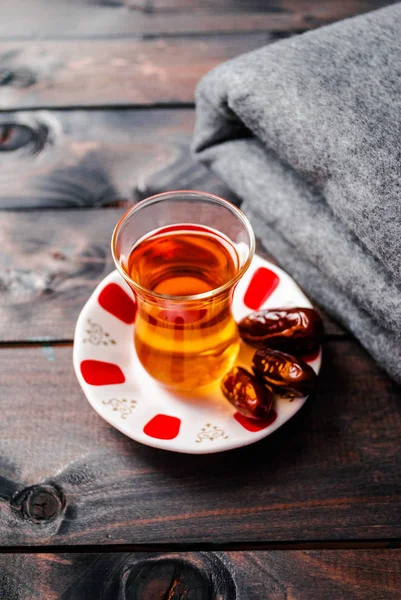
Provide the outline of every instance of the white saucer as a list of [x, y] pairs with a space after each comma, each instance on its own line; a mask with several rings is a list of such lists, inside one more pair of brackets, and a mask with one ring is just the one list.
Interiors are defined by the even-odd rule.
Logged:
[[[292, 400], [277, 398], [272, 418], [265, 423], [247, 419], [238, 414], [233, 406], [222, 396], [219, 383], [194, 393], [176, 393], [166, 389], [148, 375], [139, 362], [133, 342], [133, 334], [135, 311], [135, 301], [132, 290], [115, 270], [99, 284], [82, 310], [76, 325], [73, 358], [75, 372], [88, 401], [98, 414], [114, 427], [129, 437], [141, 443], [158, 448], [177, 452], [199, 454], [224, 451], [250, 444], [268, 436], [292, 417], [303, 405], [307, 398]], [[253, 310], [261, 308], [308, 307], [313, 306], [292, 279], [283, 270], [256, 255], [249, 269], [236, 288], [233, 303], [233, 314], [237, 321]], [[249, 369], [254, 349], [243, 343], [237, 363]], [[321, 364], [321, 349], [317, 355], [307, 360], [317, 374]]]

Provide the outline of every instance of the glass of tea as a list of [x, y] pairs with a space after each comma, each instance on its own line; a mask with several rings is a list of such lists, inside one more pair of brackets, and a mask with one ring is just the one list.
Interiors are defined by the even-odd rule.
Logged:
[[240, 210], [227, 201], [211, 194], [193, 191], [174, 191], [160, 194], [139, 202], [121, 218], [114, 231], [112, 239], [112, 254], [118, 270], [134, 292], [137, 299], [138, 307], [134, 331], [134, 340], [138, 358], [148, 373], [158, 381], [172, 388], [186, 390], [208, 385], [220, 379], [233, 365], [239, 349], [239, 337], [236, 324], [231, 313], [231, 302], [234, 288], [251, 263], [255, 248], [254, 233], [248, 220]]

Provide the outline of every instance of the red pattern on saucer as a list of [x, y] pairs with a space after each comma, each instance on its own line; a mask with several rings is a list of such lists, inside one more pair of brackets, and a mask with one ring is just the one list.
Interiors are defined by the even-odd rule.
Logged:
[[180, 429], [181, 421], [179, 418], [172, 416], [161, 414], [157, 414], [144, 426], [144, 433], [153, 438], [165, 440], [171, 440], [177, 437]]
[[254, 432], [258, 432], [266, 428], [270, 425], [276, 420], [277, 416], [276, 410], [272, 409], [269, 415], [266, 419], [262, 420], [257, 420], [248, 418], [237, 412], [233, 415], [234, 419], [244, 427], [247, 431]]
[[83, 360], [80, 366], [82, 375], [86, 383], [95, 386], [101, 386], [117, 384], [121, 384], [125, 382], [125, 378], [124, 374], [118, 365], [107, 362], [95, 360]]
[[104, 288], [103, 288], [99, 295], [98, 300], [100, 306], [125, 323], [130, 324], [134, 323], [136, 314], [136, 301], [126, 293], [118, 284], [111, 283]]
[[257, 310], [262, 307], [262, 306], [277, 287], [280, 281], [280, 280], [277, 274], [269, 269], [262, 267], [255, 271], [244, 296], [244, 304], [252, 310]]

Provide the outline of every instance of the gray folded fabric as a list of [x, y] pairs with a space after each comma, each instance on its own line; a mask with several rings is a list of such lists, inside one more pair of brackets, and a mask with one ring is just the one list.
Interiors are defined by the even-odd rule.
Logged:
[[203, 78], [197, 89], [197, 117], [193, 147], [196, 156], [215, 171], [244, 201], [242, 206], [265, 246], [296, 279], [312, 297], [351, 330], [377, 361], [396, 381], [401, 382], [401, 4], [390, 7], [278, 42], [220, 65]]

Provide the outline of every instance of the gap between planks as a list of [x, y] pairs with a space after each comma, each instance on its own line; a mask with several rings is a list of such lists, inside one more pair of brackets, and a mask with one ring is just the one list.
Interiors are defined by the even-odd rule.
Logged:
[[[12, 341], [0, 342], [0, 349], [21, 348], [30, 348], [47, 346], [49, 347], [53, 346], [64, 347], [73, 347], [74, 339], [58, 339], [54, 340], [42, 339], [36, 339], [34, 340]], [[332, 333], [324, 335], [324, 341], [341, 342], [354, 340], [354, 338], [351, 334], [345, 333]]]
[[373, 549], [388, 550], [401, 549], [401, 538], [385, 538], [380, 540], [332, 540], [299, 542], [295, 541], [271, 542], [239, 542], [222, 544], [198, 543], [194, 544], [188, 543], [172, 544], [105, 544], [99, 545], [95, 544], [83, 545], [56, 545], [4, 546], [0, 547], [0, 554], [30, 554], [89, 553], [144, 552], [180, 552], [251, 551], [266, 551], [333, 550], [364, 550]]
[[53, 113], [62, 112], [85, 111], [89, 112], [94, 111], [113, 111], [117, 109], [120, 111], [127, 111], [132, 110], [139, 111], [168, 110], [195, 109], [195, 102], [168, 102], [165, 103], [161, 102], [146, 104], [141, 103], [137, 104], [133, 103], [129, 104], [110, 103], [102, 105], [91, 105], [81, 104], [60, 106], [46, 105], [27, 107], [0, 109], [0, 114], [15, 113], [33, 113], [41, 111], [50, 111]]
[[[282, 38], [300, 34], [312, 30], [310, 26], [304, 27], [297, 27], [286, 29], [270, 29], [267, 27], [263, 28], [214, 31], [207, 30], [176, 32], [134, 33], [116, 33], [85, 35], [72, 35], [54, 36], [48, 35], [39, 37], [39, 41], [44, 42], [74, 42], [87, 41], [91, 42], [123, 40], [142, 41], [172, 39], [194, 39], [206, 37], [211, 38], [247, 36], [270, 34], [273, 41], [278, 41]], [[0, 43], [37, 42], [38, 38], [28, 35], [11, 37], [5, 36], [0, 36]]]

